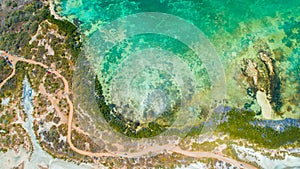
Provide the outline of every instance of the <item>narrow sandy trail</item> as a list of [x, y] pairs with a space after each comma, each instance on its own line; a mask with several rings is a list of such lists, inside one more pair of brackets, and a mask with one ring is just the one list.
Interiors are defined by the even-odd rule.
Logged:
[[[2, 88], [5, 83], [7, 83], [8, 80], [12, 78], [15, 74], [16, 70], [15, 71], [15, 66], [17, 62], [17, 61], [14, 60], [11, 62], [13, 71], [12, 72], [9, 76], [0, 83], [0, 90]], [[7, 53], [6, 53], [2, 51], [0, 51], [0, 57], [3, 56], [7, 56]], [[9, 61], [11, 61], [10, 57], [9, 59], [8, 57]]]
[[5, 83], [15, 75], [15, 66], [13, 66], [13, 71], [12, 72], [7, 78], [2, 81], [2, 83], [0, 83], [0, 90], [2, 88]]
[[41, 82], [39, 86], [39, 91], [42, 95], [46, 96], [51, 103], [51, 106], [52, 104], [55, 111], [58, 115], [59, 118], [60, 116], [60, 121], [64, 123], [67, 121], [66, 118], [66, 117], [63, 113], [58, 106], [58, 101], [54, 96], [53, 98], [52, 94], [47, 93], [47, 92], [44, 85], [45, 83], [45, 81], [47, 74], [46, 72], [45, 74], [41, 80]]
[[[120, 157], [120, 156], [129, 158], [138, 157], [145, 155], [150, 152], [162, 152], [167, 149], [171, 147], [173, 148], [168, 153], [178, 153], [187, 156], [198, 158], [214, 158], [228, 163], [239, 168], [243, 167], [248, 169], [255, 169], [256, 167], [246, 163], [237, 161], [233, 159], [226, 157], [221, 154], [216, 154], [211, 152], [193, 151], [189, 151], [183, 150], [179, 147], [172, 144], [168, 145], [160, 146], [150, 147], [139, 152], [132, 153], [128, 152], [124, 153], [125, 152], [116, 152], [94, 153], [76, 148], [73, 144], [71, 138], [72, 124], [74, 109], [73, 103], [69, 97], [69, 93], [70, 93], [68, 81], [57, 71], [51, 69], [50, 72], [54, 74], [63, 81], [64, 85], [64, 90], [66, 98], [68, 104], [70, 109], [69, 111], [68, 124], [67, 141], [71, 149], [77, 153], [88, 156], [95, 157]], [[26, 62], [27, 63], [41, 66], [46, 69], [50, 67], [43, 64], [32, 60], [21, 58], [11, 55], [0, 50], [0, 54], [8, 56], [9, 60], [14, 60], [12, 61], [13, 67], [13, 71], [10, 76], [3, 81], [0, 85], [0, 89], [7, 81], [15, 75], [15, 66], [18, 61]]]

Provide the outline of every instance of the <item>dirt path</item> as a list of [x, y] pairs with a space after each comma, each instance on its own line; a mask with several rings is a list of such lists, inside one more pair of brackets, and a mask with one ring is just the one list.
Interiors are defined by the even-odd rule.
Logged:
[[[9, 76], [0, 83], [0, 90], [2, 88], [5, 83], [15, 75], [16, 69], [15, 71], [15, 66], [17, 62], [17, 61], [14, 60], [11, 62], [13, 71], [12, 72]], [[7, 53], [6, 53], [2, 51], [0, 51], [0, 55], [5, 56], [3, 55], [7, 56]], [[11, 61], [11, 60], [9, 57], [9, 61]]]
[[47, 75], [46, 73], [43, 77], [39, 86], [39, 92], [48, 98], [51, 103], [52, 104], [54, 109], [58, 116], [59, 117], [60, 117], [61, 122], [65, 123], [67, 121], [65, 116], [62, 112], [58, 106], [58, 102], [59, 103], [57, 99], [51, 94], [47, 93], [47, 92], [44, 85], [45, 84], [45, 80]]
[[[177, 153], [192, 157], [199, 158], [214, 158], [231, 164], [234, 166], [241, 168], [242, 167], [252, 169], [257, 168], [246, 163], [240, 162], [230, 158], [226, 157], [221, 154], [216, 154], [211, 152], [193, 151], [189, 151], [183, 150], [179, 147], [172, 144], [168, 145], [160, 146], [150, 147], [139, 152], [132, 153], [126, 152], [127, 153], [121, 152], [114, 152], [94, 153], [76, 148], [73, 144], [71, 139], [72, 131], [72, 122], [73, 118], [74, 108], [73, 104], [69, 96], [70, 91], [68, 82], [58, 71], [51, 69], [50, 72], [54, 74], [63, 81], [64, 85], [64, 91], [66, 98], [68, 104], [70, 109], [69, 111], [68, 124], [67, 141], [71, 149], [76, 152], [82, 155], [100, 157], [106, 156], [113, 157], [117, 157], [121, 156], [126, 157], [137, 157], [145, 155], [150, 152], [161, 152], [167, 149], [171, 149], [168, 153]], [[27, 63], [42, 66], [47, 70], [48, 66], [38, 62], [32, 60], [16, 57], [2, 51], [2, 55], [8, 56], [9, 60], [14, 60], [12, 61], [13, 67], [13, 71], [11, 75], [0, 84], [0, 88], [11, 78], [15, 75], [15, 66], [18, 61], [26, 62]]]
[[13, 70], [11, 74], [5, 79], [1, 82], [3, 83], [0, 83], [0, 90], [2, 88], [5, 83], [15, 75], [15, 68], [14, 67], [16, 66], [13, 66]]

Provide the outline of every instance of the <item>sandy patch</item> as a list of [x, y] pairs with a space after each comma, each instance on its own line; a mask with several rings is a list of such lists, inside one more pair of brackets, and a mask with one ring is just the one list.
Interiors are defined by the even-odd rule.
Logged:
[[272, 119], [272, 109], [270, 103], [267, 98], [266, 94], [264, 92], [260, 91], [258, 91], [256, 95], [257, 101], [260, 106], [262, 111], [262, 115], [264, 119]]
[[232, 145], [232, 146], [237, 153], [239, 159], [257, 163], [261, 168], [269, 169], [273, 169], [292, 168], [299, 168], [300, 164], [300, 158], [292, 156], [287, 153], [284, 153], [284, 159], [272, 159], [268, 157], [261, 154], [262, 153], [251, 148], [249, 148], [242, 146]]
[[9, 106], [8, 105], [10, 101], [10, 98], [4, 98], [3, 100], [2, 98], [1, 105], [5, 106]]

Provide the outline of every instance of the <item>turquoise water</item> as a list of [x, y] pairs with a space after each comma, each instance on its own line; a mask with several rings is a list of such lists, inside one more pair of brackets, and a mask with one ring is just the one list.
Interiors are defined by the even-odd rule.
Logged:
[[208, 36], [221, 29], [224, 29], [230, 32], [232, 32], [238, 27], [239, 23], [255, 19], [262, 19], [265, 17], [275, 17], [277, 13], [296, 13], [299, 9], [300, 2], [296, 0], [292, 0], [287, 3], [280, 0], [255, 0], [241, 1], [235, 0], [231, 1], [215, 0], [211, 1], [197, 0], [184, 0], [156, 0], [152, 1], [144, 0], [140, 1], [120, 0], [111, 0], [101, 1], [93, 0], [89, 1], [79, 0], [71, 0], [73, 1], [61, 0], [61, 6], [62, 14], [66, 16], [72, 15], [87, 24], [95, 22], [100, 20], [104, 22], [114, 20], [120, 17], [139, 12], [162, 12], [176, 15], [190, 21], [201, 29]]
[[[90, 29], [95, 30], [99, 27], [116, 19], [132, 14], [143, 12], [161, 12], [171, 14], [182, 18], [198, 27], [211, 42], [215, 47], [221, 61], [224, 66], [226, 77], [226, 84], [228, 104], [234, 107], [243, 107], [245, 103], [253, 102], [253, 98], [247, 96], [247, 89], [249, 86], [246, 81], [242, 76], [240, 71], [243, 58], [257, 58], [257, 52], [262, 49], [272, 53], [272, 59], [276, 60], [275, 66], [280, 78], [280, 99], [283, 104], [280, 108], [280, 112], [285, 114], [285, 117], [300, 118], [299, 101], [300, 86], [299, 75], [299, 57], [300, 29], [300, 0], [294, 0], [287, 1], [277, 0], [188, 0], [120, 0], [61, 0], [57, 8], [61, 14], [71, 20], [75, 18], [82, 22], [80, 29], [88, 36], [92, 36], [93, 31], [88, 32]], [[204, 91], [208, 90], [211, 83], [208, 78], [207, 73], [200, 60], [188, 49], [188, 47], [177, 41], [161, 35], [157, 35], [149, 36], [143, 35], [136, 37], [130, 38], [119, 44], [109, 52], [99, 67], [101, 76], [105, 79], [103, 83], [108, 84], [107, 90], [110, 90], [111, 81], [117, 73], [121, 64], [126, 58], [122, 54], [127, 53], [128, 55], [137, 50], [159, 47], [180, 55], [179, 58], [187, 63], [195, 78], [197, 89]], [[254, 103], [251, 108], [255, 111], [259, 112], [260, 108], [254, 99]]]

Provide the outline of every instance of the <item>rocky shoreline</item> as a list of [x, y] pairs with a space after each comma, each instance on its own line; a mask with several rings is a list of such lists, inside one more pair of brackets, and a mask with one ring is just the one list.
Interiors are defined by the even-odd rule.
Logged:
[[300, 121], [296, 119], [288, 118], [287, 118], [283, 120], [256, 120], [249, 123], [255, 126], [268, 127], [269, 127], [277, 131], [282, 132], [287, 128], [291, 127], [295, 127], [300, 128]]

